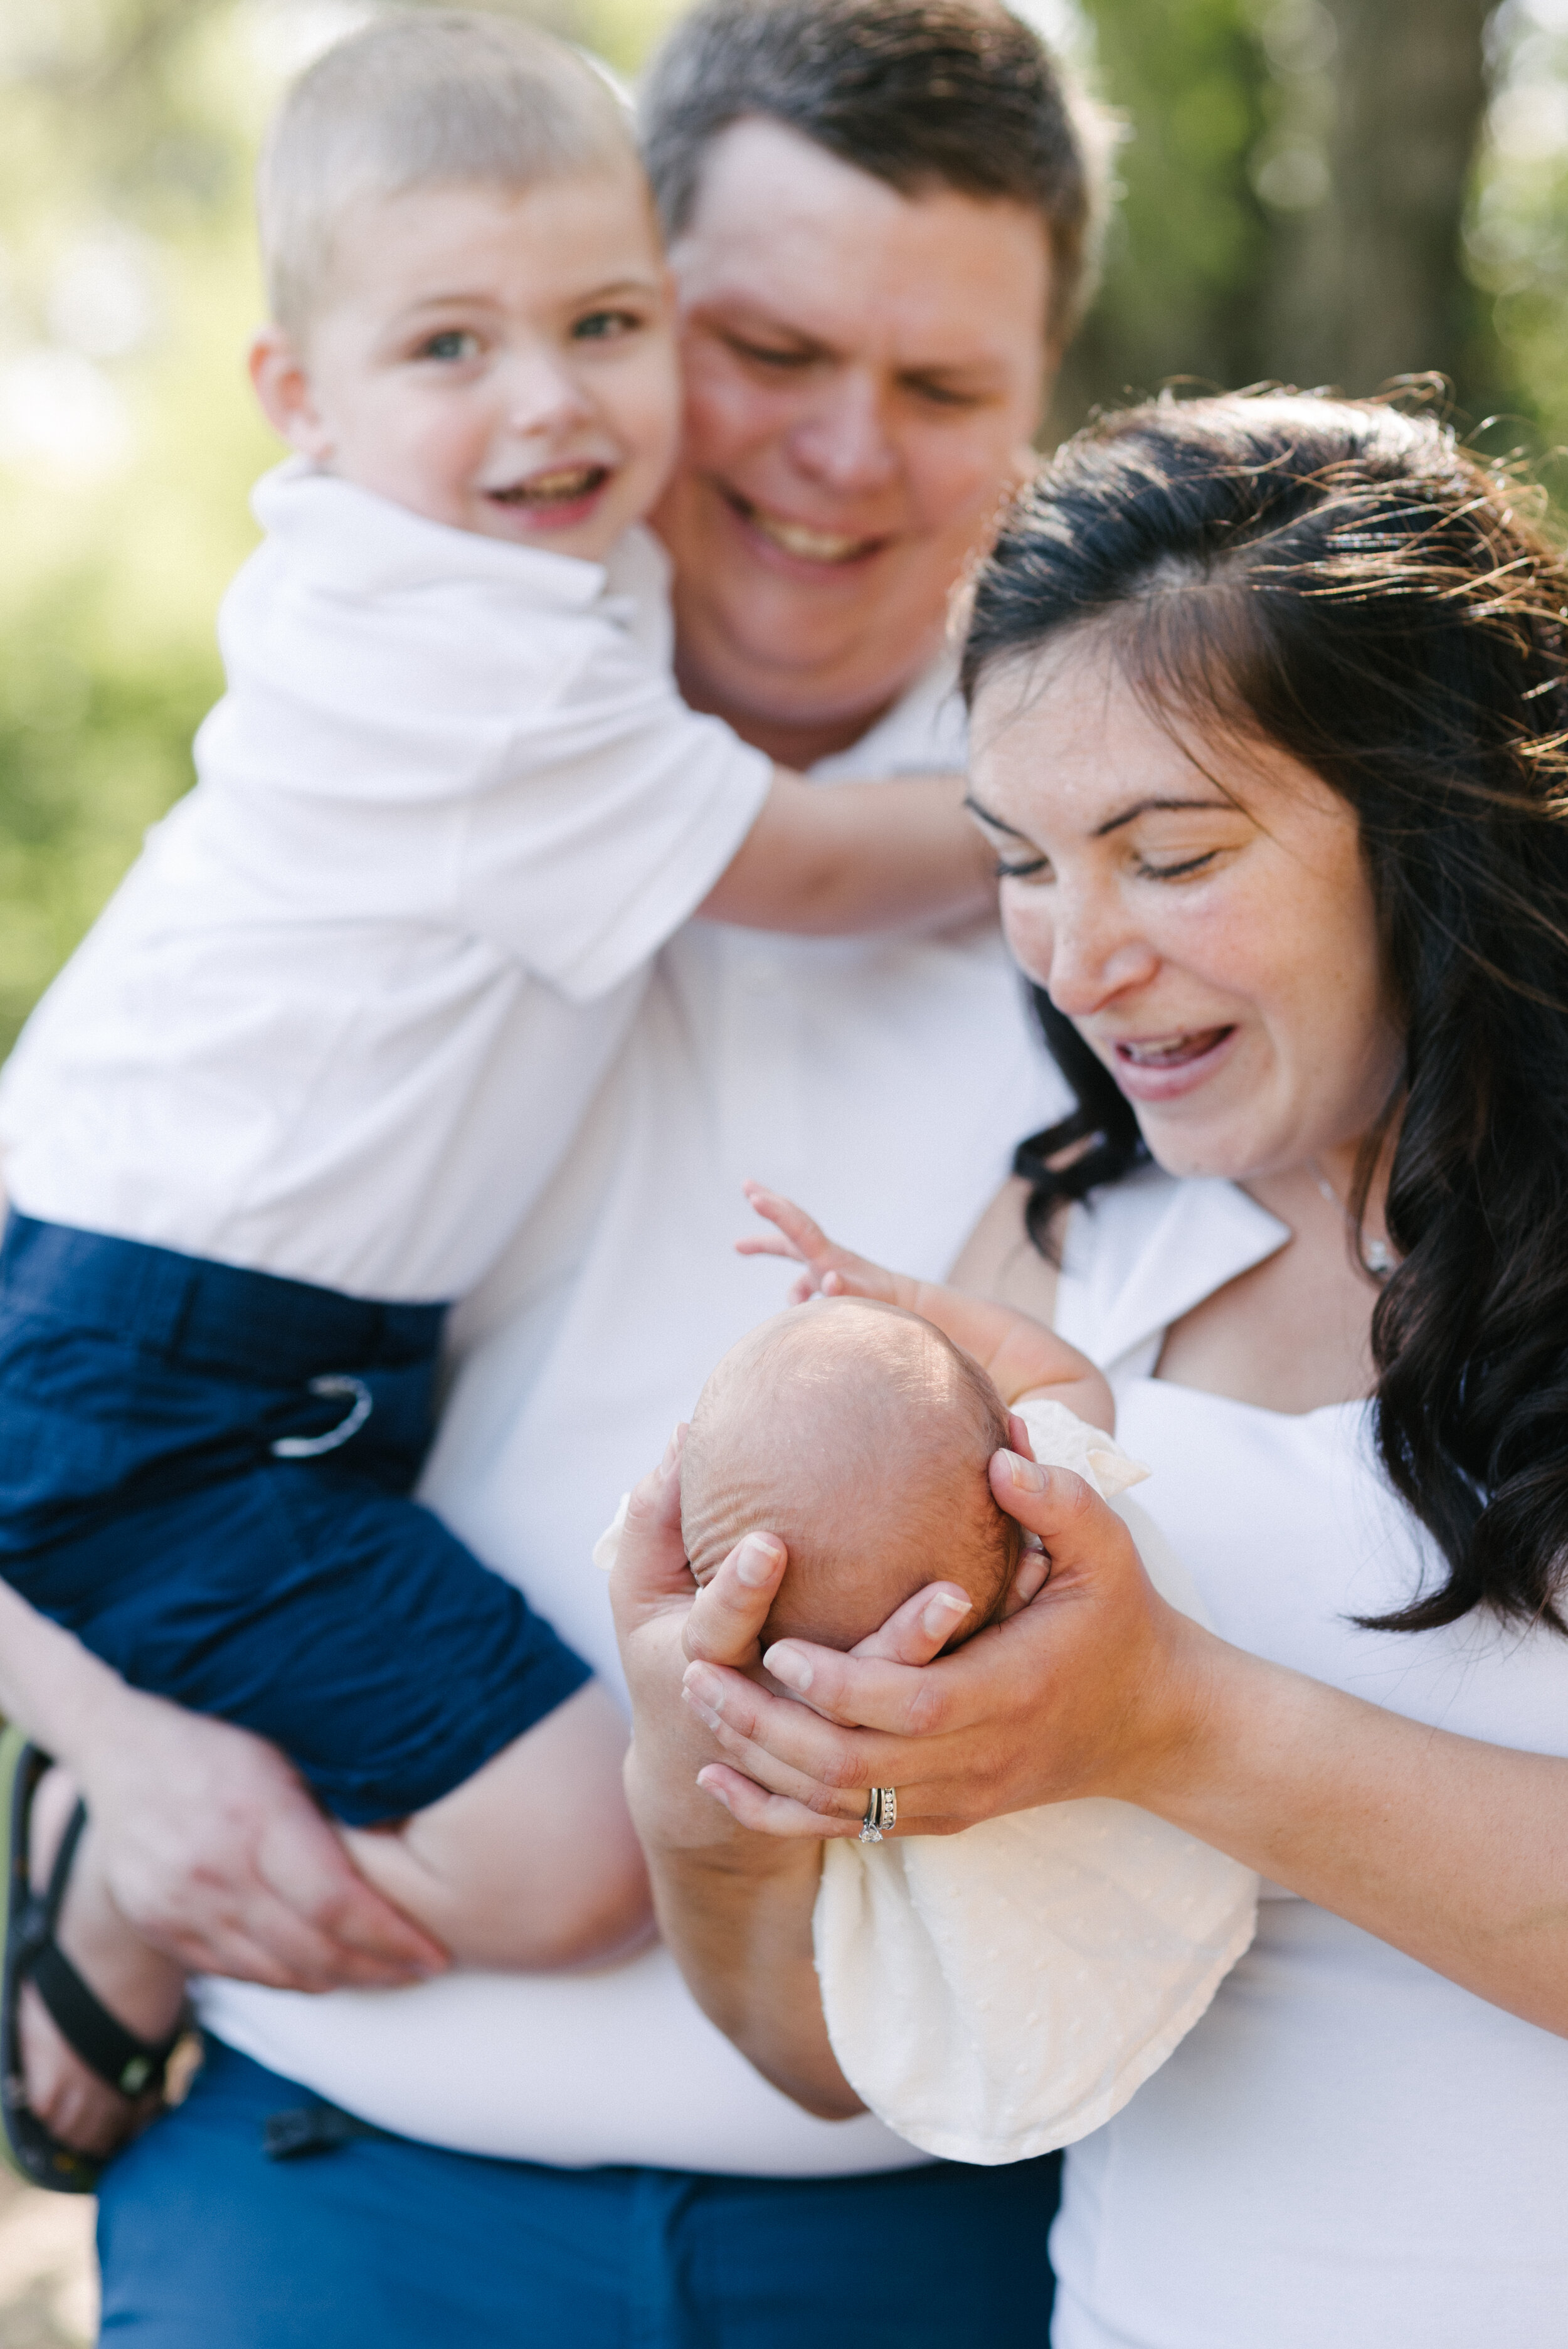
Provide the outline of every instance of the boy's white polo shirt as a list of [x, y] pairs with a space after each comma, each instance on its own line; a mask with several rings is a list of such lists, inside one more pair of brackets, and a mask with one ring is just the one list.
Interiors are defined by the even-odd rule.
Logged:
[[159, 827], [110, 906], [29, 1021], [0, 1085], [0, 1137], [8, 1194], [24, 1213], [389, 1299], [449, 1299], [483, 1274], [555, 1168], [634, 1015], [653, 955], [708, 893], [754, 822], [771, 781], [769, 761], [681, 702], [671, 676], [666, 561], [647, 533], [628, 533], [605, 567], [459, 531], [418, 516], [295, 459], [263, 480], [253, 503], [267, 537], [230, 588], [219, 623], [229, 689], [197, 736], [198, 786]]

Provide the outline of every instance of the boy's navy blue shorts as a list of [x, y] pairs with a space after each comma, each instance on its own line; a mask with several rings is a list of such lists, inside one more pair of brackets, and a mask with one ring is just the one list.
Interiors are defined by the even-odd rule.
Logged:
[[375, 1304], [307, 1284], [12, 1215], [0, 1247], [0, 1573], [29, 1603], [71, 1630], [133, 1684], [247, 1727], [281, 1746], [335, 1817], [360, 1826], [404, 1817], [449, 1792], [578, 1688], [590, 1672], [509, 1582], [482, 1565], [410, 1492], [428, 1445], [444, 1306]]

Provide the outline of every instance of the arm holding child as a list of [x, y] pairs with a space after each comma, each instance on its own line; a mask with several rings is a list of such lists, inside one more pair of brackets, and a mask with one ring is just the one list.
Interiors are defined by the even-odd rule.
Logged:
[[855, 934], [923, 923], [954, 923], [991, 914], [995, 905], [995, 857], [965, 810], [963, 777], [934, 775], [819, 785], [787, 769], [775, 768], [773, 781], [756, 820], [728, 865], [697, 910], [706, 918], [742, 926], [810, 936]]

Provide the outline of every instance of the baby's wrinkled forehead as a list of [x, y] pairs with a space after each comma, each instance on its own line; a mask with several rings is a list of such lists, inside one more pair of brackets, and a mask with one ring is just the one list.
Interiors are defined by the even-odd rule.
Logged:
[[970, 1480], [1006, 1435], [1006, 1419], [983, 1374], [931, 1325], [902, 1309], [860, 1299], [831, 1299], [792, 1309], [755, 1330], [725, 1357], [708, 1381], [695, 1413], [683, 1465], [683, 1515], [693, 1570], [705, 1579], [748, 1526], [765, 1522], [784, 1532], [783, 1519], [807, 1497], [818, 1519], [875, 1492], [918, 1485], [927, 1495], [945, 1473]]

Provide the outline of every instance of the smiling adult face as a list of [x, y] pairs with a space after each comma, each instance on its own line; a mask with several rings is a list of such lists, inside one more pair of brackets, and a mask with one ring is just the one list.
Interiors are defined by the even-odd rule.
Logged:
[[1103, 633], [1075, 629], [1031, 660], [997, 663], [976, 692], [973, 737], [974, 801], [1002, 867], [1002, 919], [1016, 958], [1084, 1037], [1130, 1102], [1152, 1154], [1168, 1172], [1248, 1179], [1324, 1161], [1347, 1172], [1360, 1141], [1385, 1106], [1401, 1066], [1402, 1050], [1355, 811], [1309, 768], [1257, 737], [1182, 738], [1142, 706]]
[[811, 757], [853, 740], [933, 657], [942, 639], [948, 595], [971, 550], [986, 538], [1001, 496], [1026, 467], [1046, 388], [1049, 246], [1040, 214], [1011, 201], [982, 201], [940, 185], [906, 196], [781, 124], [752, 118], [724, 130], [705, 156], [695, 207], [671, 250], [682, 311], [686, 405], [683, 460], [654, 518], [676, 561], [679, 668], [686, 694], [785, 757]]

